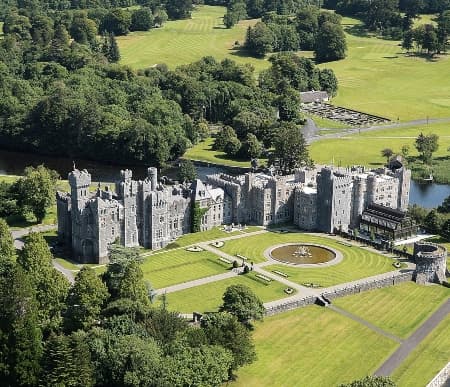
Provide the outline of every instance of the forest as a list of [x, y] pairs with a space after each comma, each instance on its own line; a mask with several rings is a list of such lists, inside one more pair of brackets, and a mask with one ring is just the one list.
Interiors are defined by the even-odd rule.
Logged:
[[[171, 70], [161, 65], [136, 72], [117, 63], [121, 56], [115, 40], [115, 32], [129, 28], [116, 24], [101, 32], [101, 21], [93, 16], [99, 12], [93, 10], [71, 10], [55, 11], [42, 3], [40, 7], [10, 8], [4, 19], [4, 36], [0, 43], [0, 143], [3, 148], [129, 164], [139, 163], [160, 166], [184, 154], [187, 148], [205, 137], [205, 121], [230, 125], [243, 122], [251, 114], [258, 116], [259, 128], [250, 131], [269, 148], [272, 135], [284, 121], [302, 125], [299, 92], [314, 89], [323, 89], [334, 95], [337, 90], [337, 80], [332, 71], [318, 69], [311, 60], [284, 53], [275, 56], [271, 59], [272, 67], [256, 78], [252, 67], [225, 60], [218, 62], [213, 58], [206, 57], [197, 62]], [[245, 140], [249, 130], [238, 128], [240, 141]], [[120, 14], [119, 9], [111, 9], [111, 13]]]

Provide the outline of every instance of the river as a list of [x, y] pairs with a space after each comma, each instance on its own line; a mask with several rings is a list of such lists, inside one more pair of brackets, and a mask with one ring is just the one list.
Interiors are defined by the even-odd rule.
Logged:
[[[0, 150], [0, 175], [21, 175], [25, 167], [30, 165], [35, 166], [40, 164], [44, 164], [48, 167], [57, 171], [64, 179], [73, 167], [73, 161], [67, 158], [52, 157], [20, 152], [12, 152]], [[444, 199], [450, 195], [450, 185], [436, 184], [420, 184], [414, 181], [411, 183], [410, 196], [410, 203], [419, 205], [428, 208], [434, 208], [441, 204]], [[118, 177], [118, 170], [128, 168], [122, 165], [103, 164], [98, 162], [83, 160], [76, 160], [76, 167], [79, 169], [86, 169], [91, 173], [93, 181], [112, 182]], [[202, 180], [206, 175], [224, 171], [226, 168], [216, 167], [197, 166], [197, 173]], [[133, 176], [137, 179], [143, 179], [146, 175], [146, 168], [142, 166], [127, 167], [133, 170]], [[162, 175], [166, 175], [172, 178], [176, 178], [176, 172], [173, 168], [162, 171]]]

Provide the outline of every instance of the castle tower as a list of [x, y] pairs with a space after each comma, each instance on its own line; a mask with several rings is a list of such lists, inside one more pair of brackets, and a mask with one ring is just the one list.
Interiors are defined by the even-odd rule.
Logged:
[[411, 170], [410, 170], [403, 167], [396, 171], [396, 176], [399, 180], [398, 199], [397, 208], [403, 211], [407, 211], [408, 207], [411, 177]]
[[76, 210], [80, 210], [84, 208], [86, 203], [89, 198], [89, 189], [91, 182], [91, 175], [85, 170], [79, 171], [78, 169], [74, 169], [68, 176], [69, 184], [71, 188], [71, 199], [72, 207]]
[[151, 183], [151, 189], [152, 191], [156, 190], [158, 181], [158, 175], [157, 168], [153, 167], [151, 167], [147, 169], [148, 177]]
[[116, 191], [123, 204], [123, 222], [121, 226], [121, 242], [126, 247], [134, 247], [139, 245], [139, 240], [137, 224], [137, 204], [138, 182], [132, 180], [132, 171], [127, 169], [120, 171], [120, 179], [116, 184]]

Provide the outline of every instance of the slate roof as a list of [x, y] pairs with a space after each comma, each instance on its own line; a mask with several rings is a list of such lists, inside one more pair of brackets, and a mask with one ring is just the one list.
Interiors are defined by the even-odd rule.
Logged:
[[300, 96], [302, 104], [303, 103], [311, 103], [313, 102], [326, 100], [330, 97], [329, 96], [326, 91], [309, 91], [305, 92], [300, 92]]

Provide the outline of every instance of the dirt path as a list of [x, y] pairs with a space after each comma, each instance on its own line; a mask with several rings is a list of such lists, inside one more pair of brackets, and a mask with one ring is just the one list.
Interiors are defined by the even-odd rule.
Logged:
[[381, 366], [374, 374], [378, 376], [389, 376], [424, 339], [427, 335], [433, 331], [436, 327], [450, 312], [450, 299], [446, 299], [448, 300], [432, 315], [405, 341], [399, 347]]

